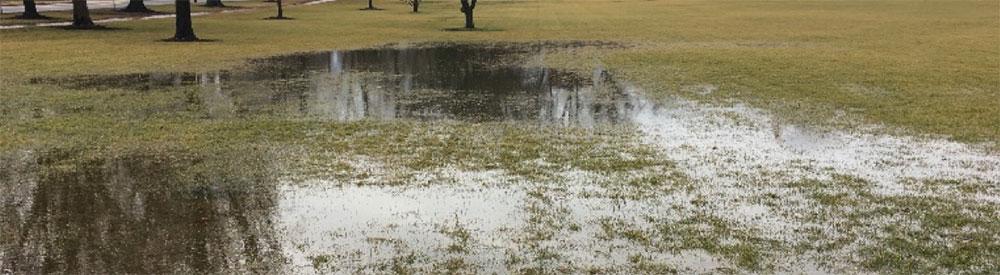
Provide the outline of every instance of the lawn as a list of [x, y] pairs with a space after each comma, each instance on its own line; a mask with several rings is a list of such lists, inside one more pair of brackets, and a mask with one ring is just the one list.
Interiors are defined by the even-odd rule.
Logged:
[[292, 21], [261, 21], [274, 11], [266, 10], [242, 14], [220, 14], [195, 18], [196, 34], [213, 42], [184, 44], [159, 42], [172, 34], [172, 20], [166, 19], [106, 24], [116, 30], [106, 31], [72, 31], [48, 28], [3, 31], [0, 58], [4, 83], [16, 83], [32, 77], [92, 73], [115, 73], [163, 70], [176, 71], [215, 69], [238, 64], [246, 58], [298, 51], [353, 48], [392, 43], [448, 41], [608, 40], [631, 44], [628, 50], [586, 53], [565, 58], [565, 62], [599, 62], [646, 87], [647, 92], [654, 95], [687, 95], [681, 87], [691, 84], [710, 84], [719, 87], [713, 98], [739, 98], [754, 104], [790, 113], [789, 117], [823, 121], [839, 110], [864, 117], [867, 122], [884, 124], [923, 134], [941, 135], [968, 142], [991, 142], [1000, 139], [1000, 64], [998, 4], [994, 1], [498, 1], [484, 1], [477, 17], [481, 32], [445, 32], [463, 23], [453, 2], [427, 1], [419, 14], [411, 14], [402, 2], [378, 2], [383, 11], [361, 12], [356, 8], [365, 6], [362, 1], [341, 1], [329, 4], [288, 8]]
[[[241, 12], [194, 16], [194, 32], [205, 41], [190, 43], [163, 42], [174, 33], [172, 18], [114, 22], [94, 31], [33, 27], [0, 31], [0, 191], [18, 195], [0, 198], [0, 271], [13, 259], [50, 259], [54, 264], [24, 264], [73, 273], [64, 263], [101, 258], [77, 271], [141, 273], [280, 272], [253, 260], [289, 261], [314, 271], [393, 272], [474, 272], [501, 265], [514, 272], [614, 273], [771, 272], [992, 273], [1000, 268], [1000, 226], [991, 218], [999, 215], [1000, 65], [1000, 1], [882, 1], [482, 0], [476, 10], [477, 31], [463, 31], [458, 1], [425, 1], [417, 14], [401, 1], [375, 1], [378, 11], [363, 11], [367, 1], [340, 0], [331, 3], [287, 6], [284, 14], [295, 20], [263, 20], [275, 13], [270, 3], [240, 2]], [[250, 67], [249, 59], [296, 53], [376, 47], [446, 45], [450, 42], [484, 45], [556, 45], [526, 65], [575, 72], [596, 87], [600, 75], [615, 80], [615, 89], [638, 92], [634, 96], [666, 107], [624, 124], [559, 128], [516, 121], [369, 119], [346, 121], [294, 113], [333, 101], [324, 76], [290, 77], [243, 83], [233, 74], [222, 85], [218, 70]], [[70, 87], [68, 79], [148, 72], [176, 72], [190, 84], [143, 89], [124, 85]], [[301, 204], [334, 213], [373, 215], [372, 222], [340, 231], [285, 234], [271, 226], [348, 219], [294, 211]], [[368, 205], [410, 202], [425, 208], [385, 218]], [[22, 220], [42, 224], [65, 221], [53, 238], [34, 227], [20, 227]], [[462, 202], [463, 215], [434, 207], [451, 199]], [[454, 94], [419, 90], [441, 101], [454, 100]], [[130, 221], [110, 229], [86, 221]], [[354, 201], [391, 193], [397, 201]], [[336, 54], [319, 53], [331, 73]], [[593, 103], [614, 94], [594, 87]], [[183, 229], [191, 223], [223, 234]], [[152, 240], [168, 237], [188, 241], [162, 244]], [[36, 237], [45, 249], [24, 248]], [[227, 250], [257, 244], [262, 251]], [[137, 254], [160, 262], [140, 265]], [[0, 25], [20, 24], [5, 14]], [[283, 236], [319, 238], [285, 242]], [[95, 19], [115, 15], [109, 11], [96, 11]], [[306, 86], [302, 95], [282, 89]], [[269, 259], [273, 248], [289, 254]], [[646, 101], [627, 101], [637, 111]], [[51, 12], [52, 17], [69, 18], [68, 12]], [[488, 212], [471, 209], [486, 201]], [[288, 193], [314, 199], [287, 199]], [[220, 258], [190, 253], [220, 253]]]

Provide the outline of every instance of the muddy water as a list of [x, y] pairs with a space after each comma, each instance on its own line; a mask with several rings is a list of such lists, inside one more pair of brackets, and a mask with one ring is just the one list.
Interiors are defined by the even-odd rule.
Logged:
[[[817, 195], [819, 191], [800, 192], [786, 187], [787, 183], [813, 180], [830, 184], [829, 188], [837, 190], [852, 190], [848, 187], [832, 185], [845, 177], [868, 185], [859, 192], [868, 192], [889, 198], [918, 198], [922, 200], [940, 199], [962, 202], [970, 207], [985, 206], [1000, 214], [1000, 156], [971, 145], [935, 138], [890, 135], [879, 131], [877, 126], [849, 131], [817, 128], [806, 125], [785, 124], [766, 111], [740, 104], [722, 106], [703, 104], [683, 99], [676, 99], [663, 103], [639, 103], [632, 121], [644, 135], [647, 142], [662, 148], [668, 158], [675, 161], [698, 185], [689, 195], [714, 198], [698, 208], [757, 232], [760, 236], [788, 243], [802, 242], [808, 237], [800, 232], [813, 228], [830, 228], [830, 224], [802, 219], [801, 214], [816, 210], [808, 197]], [[945, 183], [937, 186], [936, 182], [951, 182], [982, 185], [984, 189], [971, 193], [963, 193]], [[771, 196], [782, 197], [781, 203], [775, 206], [765, 202]], [[829, 234], [830, 239], [843, 238], [840, 234]], [[891, 224], [883, 220], [875, 223], [880, 225]]]
[[904, 182], [917, 180], [965, 180], [995, 182], [1000, 181], [1000, 157], [971, 145], [941, 139], [891, 135], [879, 132], [876, 126], [846, 131], [813, 127], [807, 125], [785, 124], [766, 111], [741, 104], [722, 106], [703, 104], [678, 98], [659, 104], [639, 99], [631, 119], [647, 137], [649, 142], [658, 144], [673, 154], [679, 161], [688, 165], [691, 175], [716, 181], [733, 181], [751, 174], [777, 173], [789, 178], [828, 177], [838, 173], [857, 177], [880, 184], [885, 192], [905, 192]]
[[1, 257], [4, 270], [20, 273], [62, 272], [83, 274], [90, 273], [124, 273], [217, 272], [231, 270], [253, 271], [273, 269], [281, 263], [279, 235], [271, 223], [279, 193], [274, 188], [258, 183], [267, 181], [266, 177], [257, 178], [246, 175], [214, 181], [194, 180], [183, 173], [191, 164], [179, 163], [153, 156], [128, 156], [117, 159], [88, 161], [66, 168], [49, 161], [57, 156], [38, 156], [28, 151], [3, 159], [5, 172], [0, 177], [4, 196], [0, 200], [3, 208]]
[[[203, 73], [156, 73], [57, 80], [60, 84], [83, 88], [135, 90], [141, 92], [190, 92], [192, 96], [179, 110], [195, 110], [207, 119], [271, 116], [327, 121], [380, 120], [452, 120], [465, 122], [508, 121], [567, 127], [593, 127], [605, 124], [634, 125], [646, 143], [656, 146], [694, 181], [692, 189], [640, 189], [641, 198], [625, 198], [605, 174], [569, 169], [552, 180], [529, 180], [501, 171], [464, 171], [444, 166], [423, 171], [423, 184], [396, 186], [361, 186], [335, 180], [286, 177], [275, 163], [177, 158], [142, 153], [63, 164], [60, 153], [26, 150], [3, 155], [0, 164], [0, 208], [0, 263], [3, 270], [31, 273], [48, 272], [91, 273], [334, 272], [338, 273], [433, 272], [594, 272], [648, 273], [678, 271], [684, 273], [715, 272], [752, 267], [718, 246], [748, 247], [763, 255], [782, 247], [802, 247], [806, 230], [832, 226], [801, 217], [815, 208], [808, 195], [798, 194], [777, 183], [807, 179], [828, 180], [844, 174], [874, 183], [873, 191], [886, 196], [951, 197], [987, 204], [999, 202], [1000, 158], [967, 145], [938, 139], [892, 136], [876, 132], [821, 130], [807, 126], [782, 124], [765, 111], [741, 105], [717, 106], [677, 99], [655, 102], [642, 99], [640, 90], [599, 69], [585, 75], [520, 65], [542, 49], [538, 47], [493, 47], [450, 45], [412, 48], [386, 48], [289, 55], [253, 61], [249, 69]], [[770, 259], [778, 269], [799, 273], [823, 273], [832, 267], [858, 271], [835, 263], [819, 268], [814, 259], [853, 257], [853, 251], [809, 251], [815, 258], [794, 252]], [[913, 185], [921, 180], [956, 180], [994, 184], [975, 194], [955, 194]], [[861, 238], [849, 247], [868, 245], [874, 240]], [[945, 243], [958, 243], [962, 237], [946, 236]], [[763, 203], [774, 196], [782, 200], [774, 205]], [[864, 230], [877, 231], [879, 223]]]
[[[644, 251], [621, 242], [609, 247], [596, 238], [599, 219], [626, 215], [620, 201], [572, 196], [561, 190], [562, 181], [538, 185], [500, 171], [463, 171], [444, 168], [426, 172], [433, 185], [393, 187], [358, 186], [331, 180], [288, 180], [270, 164], [249, 165], [241, 161], [190, 159], [141, 154], [83, 161], [65, 160], [62, 153], [26, 150], [3, 156], [1, 180], [3, 188], [3, 244], [0, 256], [3, 269], [20, 272], [119, 273], [290, 272], [377, 272], [398, 269], [414, 271], [540, 271], [620, 268], [627, 265], [629, 255], [612, 250]], [[193, 97], [177, 110], [198, 110], [207, 119], [271, 116], [334, 121], [373, 120], [451, 120], [467, 122], [512, 121], [562, 127], [586, 127], [627, 123], [635, 98], [622, 92], [603, 69], [584, 76], [547, 68], [523, 67], [519, 64], [541, 49], [537, 47], [491, 47], [451, 45], [438, 47], [372, 49], [290, 55], [252, 61], [249, 69], [203, 73], [155, 73], [36, 81], [86, 89], [120, 89], [139, 92], [193, 92]], [[628, 216], [661, 212], [659, 206], [638, 204]], [[561, 198], [571, 198], [577, 209], [569, 210]], [[552, 221], [562, 225], [551, 229]]]
[[441, 47], [387, 48], [300, 54], [253, 60], [250, 69], [206, 73], [154, 74], [139, 74], [108, 77], [80, 77], [75, 79], [39, 80], [86, 88], [123, 88], [135, 90], [155, 90], [170, 87], [198, 87], [198, 95], [192, 100], [211, 118], [227, 118], [265, 114], [342, 121], [367, 119], [380, 120], [409, 119], [421, 120], [500, 121], [520, 121], [541, 124], [590, 127], [600, 124], [617, 124], [626, 121], [631, 107], [619, 91], [602, 89], [610, 80], [605, 76], [580, 75], [548, 68], [516, 66], [541, 47], [480, 47], [464, 45], [451, 45]]
[[26, 273], [57, 272], [80, 273], [277, 273], [436, 272], [487, 272], [601, 270], [623, 272], [633, 267], [629, 257], [638, 253], [671, 263], [672, 268], [702, 272], [725, 266], [724, 262], [701, 250], [665, 251], [607, 237], [602, 226], [606, 220], [637, 222], [653, 218], [672, 218], [679, 213], [667, 207], [679, 198], [670, 197], [628, 202], [600, 196], [583, 196], [567, 189], [598, 189], [582, 177], [573, 182], [526, 183], [501, 171], [462, 171], [444, 168], [433, 172], [446, 181], [438, 185], [390, 187], [346, 185], [328, 180], [286, 181], [266, 166], [243, 167], [245, 162], [220, 165], [238, 171], [225, 175], [205, 175], [197, 173], [208, 160], [167, 158], [148, 155], [127, 155], [119, 158], [87, 161], [66, 168], [48, 162], [57, 156], [23, 152], [3, 159], [5, 173], [0, 174], [3, 234], [0, 257], [4, 269]]

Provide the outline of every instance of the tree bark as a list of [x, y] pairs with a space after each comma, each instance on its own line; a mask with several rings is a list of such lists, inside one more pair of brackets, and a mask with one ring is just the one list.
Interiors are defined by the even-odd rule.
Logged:
[[191, 5], [190, 0], [175, 0], [176, 14], [176, 31], [174, 37], [170, 40], [177, 41], [194, 41], [198, 40], [193, 31], [191, 16]]
[[465, 14], [465, 28], [470, 29], [474, 29], [475, 27], [473, 19], [473, 12], [477, 4], [477, 0], [471, 0], [471, 5], [469, 0], [460, 0], [462, 5], [461, 12]]
[[225, 7], [225, 6], [222, 1], [223, 0], [207, 0], [205, 4], [206, 7]]
[[475, 27], [475, 25], [473, 19], [473, 12], [474, 11], [470, 10], [469, 11], [465, 13], [465, 28], [470, 29], [474, 29]]
[[133, 12], [148, 13], [152, 13], [153, 11], [149, 9], [144, 5], [144, 1], [142, 0], [130, 0], [127, 6], [121, 10], [119, 11], [124, 12]]
[[24, 10], [22, 14], [16, 18], [21, 19], [42, 19], [46, 17], [39, 14], [37, 10], [36, 5], [34, 0], [23, 0], [23, 4]]
[[283, 15], [283, 13], [282, 0], [277, 0], [277, 11], [278, 13], [276, 18], [281, 19], [285, 18]]
[[376, 9], [375, 8], [373, 4], [373, 0], [368, 0], [368, 7], [367, 9], [372, 10]]
[[90, 16], [86, 0], [72, 0], [73, 8], [73, 22], [72, 26], [78, 28], [89, 28], [95, 26]]
[[418, 13], [419, 11], [420, 0], [412, 0], [412, 9], [414, 13]]

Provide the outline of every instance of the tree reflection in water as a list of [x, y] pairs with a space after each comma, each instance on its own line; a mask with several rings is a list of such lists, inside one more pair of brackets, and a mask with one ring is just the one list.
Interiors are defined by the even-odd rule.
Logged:
[[631, 94], [613, 81], [607, 72], [598, 69], [590, 76], [548, 68], [521, 66], [527, 58], [541, 53], [542, 47], [508, 47], [473, 45], [443, 45], [430, 47], [404, 48], [384, 48], [289, 55], [256, 60], [247, 69], [204, 73], [122, 75], [98, 80], [88, 78], [75, 81], [76, 85], [144, 89], [155, 89], [170, 86], [196, 85], [200, 91], [191, 103], [208, 117], [215, 118], [262, 115], [275, 115], [347, 121], [366, 119], [382, 120], [403, 119], [430, 120], [455, 120], [471, 122], [498, 121], [536, 122], [545, 125], [591, 127], [600, 124], [625, 123], [636, 107]]
[[19, 156], [6, 157], [0, 175], [4, 196], [0, 196], [0, 204], [3, 208], [1, 258], [4, 269], [27, 273], [74, 273], [78, 274], [123, 273], [211, 273], [225, 271], [266, 272], [279, 268], [284, 261], [272, 223], [277, 195], [273, 179], [258, 173], [249, 173], [241, 176], [213, 175], [197, 172], [198, 160], [179, 160], [139, 154], [110, 159], [64, 162], [58, 154], [50, 154], [35, 158], [26, 152]]

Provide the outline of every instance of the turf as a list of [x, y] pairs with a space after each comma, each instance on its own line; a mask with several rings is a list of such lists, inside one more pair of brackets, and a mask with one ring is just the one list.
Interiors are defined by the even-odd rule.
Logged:
[[[599, 63], [640, 83], [653, 95], [681, 95], [710, 98], [735, 98], [813, 121], [823, 121], [838, 112], [856, 114], [873, 123], [880, 123], [917, 133], [948, 136], [966, 142], [990, 142], [1000, 139], [1000, 50], [1000, 19], [996, 15], [1000, 3], [989, 1], [592, 1], [484, 1], [477, 11], [477, 22], [486, 32], [447, 32], [463, 23], [453, 1], [427, 1], [415, 15], [402, 2], [377, 2], [385, 11], [362, 12], [363, 1], [341, 1], [321, 5], [289, 7], [287, 14], [298, 19], [293, 21], [260, 20], [274, 12], [267, 7], [251, 13], [209, 15], [195, 18], [196, 34], [215, 42], [191, 44], [159, 42], [172, 34], [173, 22], [169, 19], [108, 23], [118, 31], [94, 32], [38, 28], [0, 31], [0, 70], [4, 83], [18, 82], [30, 77], [91, 73], [202, 70], [238, 65], [246, 58], [289, 52], [363, 47], [382, 44], [448, 40], [457, 41], [602, 40], [632, 44], [630, 50], [586, 53], [565, 59], [572, 62]], [[684, 86], [704, 84], [717, 85], [718, 91], [708, 97], [685, 92]], [[11, 93], [14, 86], [5, 84], [4, 93]]]
[[[892, 196], [871, 192], [873, 183], [849, 177], [788, 182], [766, 179], [740, 187], [744, 190], [775, 190], [783, 192], [737, 196], [746, 203], [792, 212], [775, 214], [806, 225], [803, 240], [777, 243], [748, 228], [717, 217], [705, 201], [719, 200], [686, 189], [716, 190], [719, 184], [692, 182], [662, 152], [642, 143], [634, 129], [611, 128], [587, 129], [533, 127], [502, 122], [487, 123], [392, 121], [331, 122], [260, 114], [230, 119], [210, 119], [188, 89], [141, 92], [122, 89], [72, 89], [29, 81], [39, 77], [155, 71], [205, 71], [241, 65], [247, 58], [294, 52], [444, 41], [608, 41], [622, 43], [626, 48], [590, 48], [549, 53], [543, 62], [560, 68], [586, 70], [597, 64], [641, 86], [650, 97], [680, 96], [704, 101], [742, 101], [772, 110], [786, 119], [813, 124], [826, 124], [845, 114], [912, 134], [946, 136], [960, 141], [993, 143], [1000, 139], [1000, 22], [998, 1], [537, 1], [482, 1], [476, 11], [478, 32], [451, 31], [463, 24], [457, 1], [426, 1], [416, 15], [400, 1], [375, 2], [381, 12], [359, 11], [367, 2], [343, 0], [329, 4], [287, 7], [291, 21], [262, 20], [275, 12], [265, 4], [255, 11], [194, 17], [196, 33], [209, 43], [161, 43], [174, 32], [172, 19], [107, 23], [111, 31], [79, 31], [50, 28], [0, 30], [0, 157], [33, 151], [44, 158], [115, 159], [139, 152], [169, 161], [205, 158], [189, 174], [239, 178], [257, 167], [245, 164], [280, 159], [292, 176], [329, 177], [355, 183], [400, 184], [441, 166], [470, 170], [500, 170], [535, 182], [556, 182], [565, 171], [600, 174], [608, 184], [599, 185], [616, 198], [636, 199], [668, 193], [698, 194], [679, 203], [691, 212], [680, 220], [650, 218], [646, 223], [612, 218], [598, 220], [603, 238], [657, 250], [703, 250], [728, 260], [743, 271], [768, 273], [771, 260], [818, 253], [817, 262], [848, 266], [847, 272], [924, 273], [989, 272], [997, 268], [996, 205], [971, 198], [996, 196], [995, 184], [975, 182], [916, 182], [941, 197]], [[526, 247], [543, 242], [555, 232], [589, 226], [561, 220], [560, 186], [539, 185], [530, 195], [532, 220], [544, 225], [524, 232]], [[645, 273], [671, 273], [677, 270], [639, 253], [627, 259]], [[468, 235], [458, 223], [439, 232], [455, 239], [446, 249], [462, 252], [469, 247]], [[553, 253], [545, 250], [513, 257], [512, 261], [548, 261]], [[461, 270], [466, 264], [459, 258], [434, 268]], [[319, 267], [333, 260], [320, 254], [311, 261]], [[394, 165], [381, 174], [370, 163]], [[714, 87], [712, 94], [694, 87]], [[60, 19], [67, 13], [51, 13]]]

